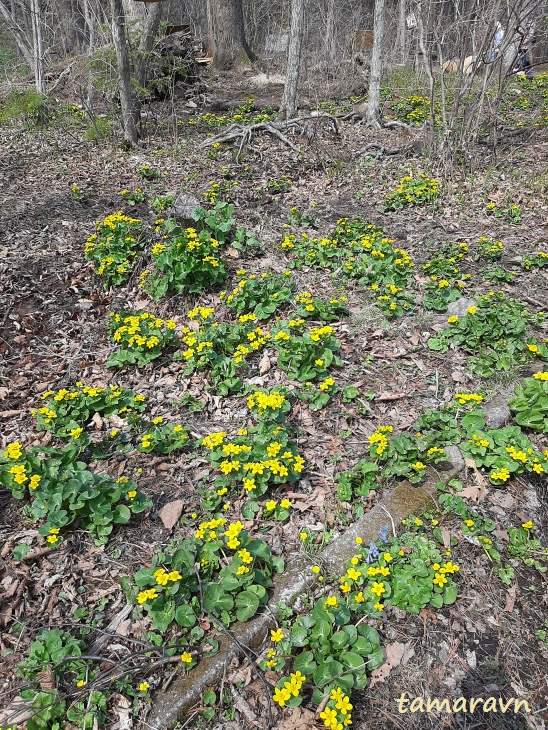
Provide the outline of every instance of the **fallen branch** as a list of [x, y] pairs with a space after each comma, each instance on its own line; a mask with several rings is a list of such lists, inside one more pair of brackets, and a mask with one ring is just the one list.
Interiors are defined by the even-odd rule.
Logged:
[[391, 156], [399, 154], [404, 151], [411, 149], [410, 145], [393, 148], [389, 148], [379, 143], [372, 142], [354, 153], [353, 157], [359, 157], [365, 154], [370, 150], [377, 150], [377, 153], [373, 155], [377, 159], [384, 155]]
[[217, 144], [239, 140], [239, 147], [236, 159], [238, 159], [244, 146], [249, 145], [254, 134], [266, 132], [276, 137], [296, 153], [300, 153], [300, 149], [283, 133], [289, 131], [303, 132], [302, 126], [305, 122], [320, 119], [328, 119], [333, 125], [334, 130], [338, 135], [339, 129], [336, 117], [326, 113], [314, 112], [305, 117], [299, 117], [280, 122], [260, 122], [248, 125], [233, 124], [221, 133], [207, 139], [199, 147], [206, 148]]

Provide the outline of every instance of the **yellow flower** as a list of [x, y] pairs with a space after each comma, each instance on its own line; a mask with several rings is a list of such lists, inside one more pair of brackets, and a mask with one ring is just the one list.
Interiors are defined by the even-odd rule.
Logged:
[[302, 541], [306, 541], [308, 537], [308, 533], [304, 532], [301, 532], [300, 535], [300, 540]]
[[291, 693], [288, 689], [284, 687], [280, 689], [276, 687], [273, 695], [273, 699], [280, 707], [284, 707], [285, 703], [291, 698]]
[[148, 682], [144, 681], [139, 684], [139, 691], [144, 692], [146, 692], [149, 688], [150, 686]]
[[270, 638], [272, 642], [277, 643], [283, 640], [284, 637], [282, 629], [278, 629], [276, 630], [271, 630], [270, 634]]
[[385, 587], [383, 582], [377, 582], [375, 581], [371, 587], [371, 592], [379, 597], [383, 595], [386, 591]]
[[286, 499], [283, 499], [280, 503], [280, 507], [283, 509], [288, 509], [291, 507], [291, 503], [290, 500]]
[[385, 605], [378, 602], [373, 605], [373, 607], [374, 609], [380, 612], [381, 611], [384, 609], [384, 606]]
[[532, 521], [530, 520], [522, 524], [522, 528], [527, 529], [525, 530], [530, 530], [534, 528], [534, 525]]
[[316, 565], [311, 568], [311, 569], [314, 574], [319, 574], [321, 570], [319, 566]]
[[181, 656], [181, 661], [186, 664], [190, 664], [192, 662], [192, 658], [191, 654], [187, 652], [183, 652], [183, 654]]
[[276, 508], [277, 504], [277, 502], [273, 500], [270, 500], [265, 503], [265, 510], [269, 512], [274, 510]]

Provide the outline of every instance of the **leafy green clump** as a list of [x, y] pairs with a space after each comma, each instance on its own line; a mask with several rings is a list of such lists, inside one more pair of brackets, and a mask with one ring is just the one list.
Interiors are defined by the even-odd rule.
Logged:
[[231, 293], [221, 292], [220, 297], [230, 309], [234, 309], [237, 315], [252, 313], [260, 320], [268, 319], [276, 310], [291, 300], [292, 294], [295, 288], [289, 271], [279, 274], [269, 272], [258, 275], [250, 274], [244, 269], [237, 271], [238, 280], [235, 287]]
[[125, 283], [131, 274], [133, 267], [142, 247], [141, 233], [142, 229], [142, 222], [138, 219], [129, 217], [119, 211], [108, 216], [104, 220], [97, 223], [96, 233], [89, 237], [85, 245], [85, 258], [94, 262], [95, 273], [105, 278], [104, 289]]
[[120, 313], [110, 313], [107, 325], [107, 330], [109, 337], [120, 349], [110, 354], [106, 364], [107, 367], [122, 367], [129, 363], [142, 366], [161, 356], [165, 349], [175, 345], [178, 341], [174, 320], [163, 320], [147, 312], [124, 312]]
[[503, 292], [491, 293], [479, 298], [477, 304], [468, 308], [466, 315], [462, 317], [452, 316], [448, 318], [449, 326], [438, 335], [429, 339], [428, 344], [430, 350], [446, 352], [450, 345], [459, 345], [469, 354], [468, 365], [470, 371], [484, 377], [490, 377], [497, 371], [508, 370], [517, 364], [525, 362], [535, 355], [543, 359], [548, 359], [548, 346], [544, 344], [537, 344], [535, 338], [526, 334], [529, 323], [541, 324], [545, 321], [542, 314], [535, 316], [528, 312], [526, 305], [522, 301], [510, 299]]
[[548, 433], [548, 372], [541, 371], [534, 374], [532, 378], [527, 378], [523, 380], [520, 386], [517, 386], [515, 390], [516, 396], [509, 401], [509, 405], [512, 411], [515, 415], [516, 422], [523, 427], [544, 433]]
[[105, 543], [116, 524], [127, 524], [132, 516], [149, 508], [152, 504], [137, 488], [134, 482], [123, 476], [115, 480], [108, 476], [89, 471], [85, 463], [77, 460], [79, 452], [78, 436], [74, 436], [71, 444], [63, 449], [46, 449], [42, 447], [34, 447], [26, 451], [16, 442], [8, 446], [0, 460], [0, 482], [11, 491], [16, 500], [29, 499], [29, 514], [33, 520], [41, 522], [38, 532], [47, 538], [47, 542], [53, 546], [59, 544], [61, 530], [79, 520], [82, 527], [93, 535], [99, 543]]

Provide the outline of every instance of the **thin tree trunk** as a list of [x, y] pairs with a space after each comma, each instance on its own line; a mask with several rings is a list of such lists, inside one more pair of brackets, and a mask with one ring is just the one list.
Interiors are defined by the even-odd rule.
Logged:
[[385, 0], [375, 0], [373, 31], [373, 46], [372, 50], [370, 79], [366, 112], [366, 119], [368, 124], [376, 128], [380, 128], [380, 90], [382, 70], [382, 54], [384, 34], [385, 6]]
[[325, 52], [330, 69], [333, 67], [335, 60], [335, 0], [328, 0], [327, 16], [326, 21], [325, 48]]
[[39, 94], [44, 94], [43, 61], [43, 45], [42, 22], [41, 15], [40, 0], [31, 0], [31, 15], [33, 38], [34, 71], [36, 92]]
[[30, 68], [34, 69], [34, 57], [29, 37], [17, 20], [15, 14], [15, 5], [12, 3], [13, 14], [4, 3], [0, 1], [0, 13], [15, 41], [17, 48]]
[[398, 29], [396, 45], [399, 50], [400, 62], [405, 65], [407, 58], [406, 20], [406, 0], [399, 0], [399, 10]]
[[91, 64], [95, 50], [95, 25], [91, 5], [90, 7], [91, 0], [84, 0], [84, 14], [88, 37], [88, 83], [86, 103], [88, 114], [93, 114], [94, 90]]
[[120, 94], [124, 140], [131, 144], [136, 144], [138, 136], [135, 114], [135, 104], [131, 88], [130, 65], [125, 33], [125, 18], [122, 0], [111, 0], [112, 20], [112, 31], [113, 41], [116, 53]]
[[300, 72], [302, 49], [304, 33], [305, 0], [292, 0], [291, 11], [291, 22], [288, 55], [285, 86], [281, 106], [279, 112], [280, 118], [290, 119], [296, 116], [297, 108], [296, 104], [298, 84]]
[[137, 80], [140, 87], [145, 87], [147, 80], [147, 73], [148, 61], [161, 20], [164, 2], [152, 3], [145, 18], [144, 19], [141, 26], [141, 33], [139, 42], [138, 55]]

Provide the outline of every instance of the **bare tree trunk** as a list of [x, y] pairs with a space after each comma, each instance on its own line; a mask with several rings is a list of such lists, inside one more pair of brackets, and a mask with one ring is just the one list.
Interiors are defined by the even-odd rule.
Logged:
[[13, 12], [0, 0], [0, 15], [4, 20], [8, 28], [14, 39], [18, 49], [30, 68], [34, 69], [34, 59], [32, 45], [28, 36], [24, 29], [17, 20], [15, 14], [15, 5], [11, 4]]
[[376, 128], [380, 128], [380, 90], [382, 70], [382, 54], [384, 34], [385, 6], [385, 0], [375, 0], [373, 31], [373, 45], [371, 61], [371, 70], [366, 113], [366, 119], [368, 124]]
[[153, 47], [155, 37], [158, 31], [162, 16], [164, 2], [158, 2], [151, 5], [142, 23], [138, 52], [137, 80], [140, 87], [145, 87], [147, 80], [147, 75], [148, 59]]
[[208, 30], [208, 53], [212, 56], [215, 67], [219, 69], [226, 69], [240, 66], [246, 62], [246, 58], [253, 63], [257, 58], [250, 48], [246, 40], [245, 33], [242, 0], [207, 0]]
[[398, 28], [396, 45], [399, 50], [400, 62], [405, 65], [407, 58], [406, 20], [406, 0], [399, 0], [399, 9]]
[[40, 0], [31, 0], [31, 14], [33, 38], [33, 49], [34, 71], [36, 92], [39, 94], [44, 94], [43, 61], [43, 39]]
[[116, 53], [120, 94], [124, 140], [131, 144], [136, 144], [138, 136], [135, 114], [135, 104], [131, 88], [130, 65], [125, 33], [125, 18], [122, 0], [111, 0], [112, 20], [112, 31], [113, 41]]
[[84, 0], [84, 14], [88, 37], [88, 83], [86, 103], [88, 114], [93, 114], [93, 109], [94, 93], [93, 78], [91, 64], [95, 50], [95, 25], [91, 5], [91, 0]]
[[333, 67], [335, 60], [335, 0], [328, 0], [325, 41], [325, 54], [330, 68]]
[[297, 93], [300, 70], [304, 30], [305, 0], [292, 0], [291, 11], [291, 22], [288, 55], [285, 86], [281, 106], [279, 112], [280, 118], [290, 119], [296, 116], [297, 109], [296, 105]]

